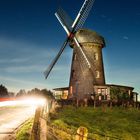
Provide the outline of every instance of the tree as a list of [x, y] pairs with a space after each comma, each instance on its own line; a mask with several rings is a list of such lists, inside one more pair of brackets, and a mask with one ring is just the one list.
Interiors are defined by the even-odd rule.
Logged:
[[26, 91], [23, 89], [22, 89], [17, 93], [16, 97], [17, 95], [17, 97], [24, 96], [26, 95]]
[[118, 101], [118, 100], [120, 96], [121, 91], [120, 88], [116, 87], [111, 87], [110, 90], [110, 97], [112, 101]]
[[8, 97], [9, 95], [8, 96], [8, 91], [6, 87], [1, 84], [0, 87], [0, 97]]
[[34, 95], [32, 96], [37, 96], [41, 94], [41, 93], [40, 89], [36, 88], [32, 89], [30, 92], [29, 90], [27, 94], [31, 96]]
[[115, 103], [115, 104], [118, 103], [119, 100], [121, 95], [121, 89], [118, 87], [111, 87], [110, 90], [110, 96], [111, 102], [110, 103], [110, 107], [112, 107], [112, 104]]
[[118, 104], [119, 105], [126, 106], [126, 105], [128, 102], [130, 98], [128, 93], [127, 92], [124, 88], [116, 87], [111, 87], [110, 91], [111, 101], [111, 105], [113, 101], [114, 102], [117, 102]]
[[9, 97], [14, 97], [15, 95], [15, 93], [13, 92], [8, 92]]
[[124, 89], [122, 92], [122, 96], [121, 100], [122, 102], [122, 106], [125, 107], [129, 106], [129, 103], [130, 99], [129, 101], [130, 97], [129, 95]]
[[44, 97], [50, 98], [48, 99], [53, 98], [54, 98], [53, 94], [50, 90], [44, 89], [43, 90], [42, 88], [41, 93]]

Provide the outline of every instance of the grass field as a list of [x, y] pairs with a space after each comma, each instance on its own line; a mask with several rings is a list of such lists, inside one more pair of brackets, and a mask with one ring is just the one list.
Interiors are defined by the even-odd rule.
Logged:
[[23, 126], [17, 131], [16, 136], [16, 140], [29, 140], [30, 138], [30, 134], [32, 127], [33, 123], [33, 119], [34, 118], [30, 119], [26, 122], [25, 121], [25, 125], [24, 123]]
[[[55, 132], [59, 135], [59, 138], [63, 140], [69, 139], [67, 140], [73, 139], [75, 139], [63, 132], [66, 131], [72, 133], [76, 133], [76, 130], [81, 126], [88, 128], [88, 133], [89, 131], [88, 137], [89, 139], [106, 140], [104, 139], [111, 140], [115, 139], [128, 140], [140, 140], [140, 110], [139, 110], [132, 108], [127, 109], [121, 108], [111, 108], [113, 109], [107, 108], [104, 112], [102, 108], [98, 108], [94, 109], [93, 107], [81, 107], [76, 109], [75, 107], [69, 106], [65, 107], [61, 110], [56, 113], [51, 115], [51, 125], [59, 128], [59, 132]], [[61, 134], [60, 130], [64, 130]]]

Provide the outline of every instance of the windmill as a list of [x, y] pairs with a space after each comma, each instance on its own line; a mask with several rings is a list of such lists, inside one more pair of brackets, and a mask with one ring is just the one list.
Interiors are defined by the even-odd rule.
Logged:
[[82, 98], [86, 95], [92, 92], [93, 92], [93, 88], [94, 84], [98, 85], [103, 84], [105, 84], [104, 72], [102, 56], [102, 51], [101, 51], [105, 44], [104, 43], [104, 39], [99, 35], [95, 32], [90, 30], [85, 29], [81, 29], [84, 23], [87, 18], [90, 11], [93, 5], [95, 0], [85, 0], [77, 16], [74, 21], [74, 22], [70, 19], [66, 12], [61, 8], [59, 8], [55, 14], [55, 15], [62, 26], [68, 35], [61, 47], [60, 50], [48, 68], [45, 72], [44, 72], [46, 80], [54, 66], [63, 52], [66, 47], [68, 43], [73, 49], [73, 56], [71, 68], [71, 73], [69, 87], [69, 98], [75, 96], [78, 98]]

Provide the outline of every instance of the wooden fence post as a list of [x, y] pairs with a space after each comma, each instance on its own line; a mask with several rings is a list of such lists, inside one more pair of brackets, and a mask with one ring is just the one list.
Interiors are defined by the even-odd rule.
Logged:
[[30, 140], [39, 140], [40, 139], [39, 132], [39, 120], [41, 112], [41, 108], [39, 107], [36, 109], [34, 121], [31, 134]]
[[40, 118], [40, 140], [47, 140], [47, 127], [46, 120], [42, 118]]

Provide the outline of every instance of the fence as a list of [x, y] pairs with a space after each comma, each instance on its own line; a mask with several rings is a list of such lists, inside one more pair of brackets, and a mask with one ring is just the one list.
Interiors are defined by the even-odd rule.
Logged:
[[[90, 132], [85, 135], [85, 133], [84, 132], [80, 132], [80, 129], [79, 131], [77, 130], [68, 130], [58, 127], [60, 126], [51, 125], [49, 118], [49, 114], [50, 113], [46, 112], [46, 108], [38, 108], [36, 111], [34, 122], [33, 128], [32, 131], [31, 140], [47, 140], [45, 139], [49, 140], [50, 138], [54, 140], [62, 140], [59, 136], [59, 134], [55, 132], [65, 133], [69, 138], [69, 140], [94, 140], [99, 139], [95, 137], [102, 137], [102, 139], [107, 140], [120, 140], [121, 138], [102, 133], [103, 132], [94, 132], [92, 133]], [[46, 128], [47, 133], [45, 133], [41, 134], [41, 129], [40, 127], [42, 122], [40, 120], [44, 121], [47, 126], [47, 130]], [[51, 105], [50, 111], [54, 111], [55, 110], [55, 106], [57, 106], [57, 104], [55, 103]], [[42, 137], [39, 136], [43, 135], [42, 136]], [[46, 134], [46, 138], [45, 136]]]

